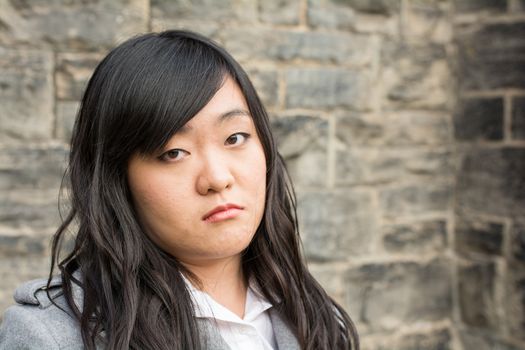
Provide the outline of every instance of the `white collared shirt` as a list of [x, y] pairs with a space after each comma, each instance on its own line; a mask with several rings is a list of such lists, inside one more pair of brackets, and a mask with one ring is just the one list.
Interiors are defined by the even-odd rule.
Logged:
[[273, 350], [277, 348], [275, 336], [268, 310], [272, 305], [263, 298], [255, 289], [253, 283], [250, 283], [247, 293], [244, 318], [242, 319], [237, 315], [222, 305], [217, 302], [208, 294], [195, 288], [190, 281], [185, 278], [184, 279], [195, 303], [195, 311], [196, 317], [206, 319], [217, 327], [221, 336], [232, 350]]

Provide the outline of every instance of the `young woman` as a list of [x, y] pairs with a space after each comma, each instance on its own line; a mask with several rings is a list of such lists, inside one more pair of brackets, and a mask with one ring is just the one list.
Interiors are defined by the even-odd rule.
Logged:
[[[73, 132], [68, 173], [72, 209], [53, 239], [53, 258], [50, 277], [57, 265], [61, 276], [27, 283], [18, 289], [14, 297], [19, 304], [8, 309], [0, 334], [0, 349], [265, 349], [359, 349], [358, 338], [354, 325], [345, 311], [331, 299], [309, 273], [301, 256], [293, 190], [282, 159], [276, 149], [266, 112], [244, 70], [226, 51], [210, 40], [192, 32], [175, 30], [138, 36], [116, 47], [97, 67], [86, 89]], [[73, 226], [76, 231], [74, 247], [65, 253], [66, 234]]]

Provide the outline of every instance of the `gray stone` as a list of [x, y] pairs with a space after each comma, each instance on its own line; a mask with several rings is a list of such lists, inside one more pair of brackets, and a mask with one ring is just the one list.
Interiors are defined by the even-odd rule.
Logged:
[[523, 342], [525, 342], [525, 270], [522, 262], [508, 262], [506, 279], [500, 282], [505, 287], [504, 304], [505, 302], [504, 308], [505, 316], [502, 321], [506, 323], [510, 336]]
[[65, 169], [68, 153], [64, 146], [56, 145], [44, 146], [15, 146], [2, 149], [0, 153], [0, 190], [31, 189], [43, 189], [41, 190], [55, 189], [57, 192]]
[[365, 255], [370, 252], [372, 242], [376, 233], [375, 223], [376, 219], [373, 215], [371, 195], [366, 192], [342, 190], [336, 192], [318, 191], [298, 192], [298, 217], [306, 256], [311, 259], [323, 261], [336, 260], [342, 260], [359, 255]]
[[473, 12], [486, 11], [492, 13], [501, 13], [506, 12], [507, 8], [507, 0], [454, 0], [454, 10], [458, 13], [468, 13]]
[[238, 22], [254, 22], [257, 18], [257, 2], [253, 1], [217, 0], [199, 0], [195, 1], [175, 0], [151, 0], [151, 16], [153, 20], [163, 20], [172, 19], [174, 24], [180, 19], [198, 21], [212, 21], [224, 24], [229, 24], [233, 21]]
[[389, 225], [383, 226], [383, 243], [384, 247], [388, 252], [399, 253], [424, 254], [439, 252], [443, 252], [447, 247], [447, 227], [445, 220], [430, 220], [404, 224]]
[[511, 242], [512, 257], [518, 261], [525, 263], [525, 224], [516, 222], [513, 225], [511, 233]]
[[485, 330], [463, 329], [459, 332], [459, 338], [462, 348], [466, 350], [474, 349], [477, 350], [523, 350], [523, 346], [512, 344], [501, 337], [489, 333]]
[[522, 178], [525, 171], [525, 149], [509, 147], [494, 149], [473, 149], [465, 153], [458, 175], [457, 184], [457, 202], [459, 207], [493, 215], [518, 216], [523, 215], [523, 208], [525, 208], [525, 183]]
[[342, 32], [329, 33], [325, 32], [304, 32], [257, 28], [248, 28], [242, 31], [235, 29], [226, 29], [223, 33], [225, 48], [240, 61], [249, 63], [253, 59], [265, 59], [273, 61], [278, 60], [288, 61], [300, 59], [331, 63], [336, 63], [348, 65], [368, 65], [379, 55], [379, 46], [376, 41], [367, 36]]
[[80, 100], [82, 96], [88, 81], [98, 63], [102, 60], [103, 56], [99, 54], [89, 54], [63, 53], [57, 56], [57, 60], [55, 76], [56, 86], [57, 89], [56, 94], [59, 99], [66, 100]]
[[7, 257], [24, 256], [32, 257], [36, 255], [40, 255], [47, 253], [47, 249], [51, 241], [51, 236], [42, 234], [34, 235], [27, 234], [5, 235], [0, 234], [0, 256]]
[[57, 113], [56, 134], [57, 138], [62, 140], [69, 144], [71, 138], [75, 120], [79, 109], [80, 103], [78, 102], [57, 102], [57, 108], [56, 106]]
[[381, 210], [386, 217], [410, 216], [426, 214], [433, 212], [445, 213], [451, 204], [452, 185], [438, 182], [432, 183], [423, 182], [423, 183], [409, 185], [398, 187], [388, 188], [380, 191], [380, 196], [379, 200]]
[[331, 265], [327, 264], [309, 264], [308, 268], [310, 272], [314, 277], [322, 286], [328, 294], [337, 302], [344, 307], [344, 282], [345, 276], [344, 272]]
[[147, 30], [148, 0], [103, 0], [95, 1], [73, 0], [54, 0], [43, 2], [39, 0], [19, 0], [7, 1], [3, 0], [0, 15], [0, 20], [4, 25], [4, 30], [0, 32], [0, 42], [14, 43], [21, 43], [33, 45], [51, 45], [60, 49], [74, 49], [97, 50], [103, 47], [108, 48], [133, 35]]
[[350, 147], [345, 150], [337, 151], [336, 156], [336, 183], [346, 185], [353, 185], [360, 184], [375, 185], [389, 183], [413, 177], [423, 178], [448, 177], [453, 174], [454, 168], [452, 152], [446, 149], [404, 148], [370, 148]]
[[525, 97], [516, 97], [512, 99], [512, 105], [511, 134], [513, 139], [525, 140]]
[[53, 101], [54, 95], [52, 71], [53, 67], [53, 60], [51, 52], [35, 50], [19, 49], [21, 50], [8, 49], [0, 47], [0, 97], [0, 137], [2, 143], [17, 140], [38, 140], [47, 139], [52, 137], [54, 117], [53, 112]]
[[[394, 344], [393, 350], [452, 350], [453, 346], [451, 333], [447, 328], [429, 333], [413, 333], [405, 335], [398, 341]], [[390, 349], [388, 346], [384, 350]]]
[[372, 87], [370, 80], [366, 73], [361, 70], [340, 69], [326, 68], [290, 68], [286, 74], [287, 93], [286, 100], [286, 104], [288, 108], [317, 108], [348, 107], [356, 109], [365, 109], [370, 108], [371, 101]]
[[468, 254], [473, 252], [491, 255], [501, 255], [502, 251], [504, 224], [489, 222], [480, 218], [475, 218], [457, 217], [456, 219], [455, 242], [457, 251], [463, 254]]
[[252, 67], [245, 67], [250, 78], [255, 87], [258, 94], [264, 104], [268, 108], [277, 107], [279, 103], [279, 98], [278, 94], [279, 90], [279, 79], [277, 71], [269, 69], [263, 69]]
[[443, 44], [407, 44], [403, 42], [386, 42], [383, 46], [381, 56], [382, 70], [381, 79], [384, 85], [383, 89], [385, 94], [384, 98], [386, 103], [394, 109], [414, 108], [437, 109], [441, 110], [449, 108], [450, 100], [453, 96], [450, 87], [453, 82], [445, 48]]
[[504, 117], [503, 98], [497, 98], [473, 98], [460, 101], [460, 107], [455, 114], [454, 119], [454, 132], [456, 139], [461, 141], [484, 140], [503, 140], [503, 121]]
[[460, 88], [465, 89], [480, 89], [485, 90], [495, 88], [525, 88], [525, 59], [523, 54], [525, 50], [525, 22], [516, 22], [514, 23], [500, 23], [488, 24], [475, 31], [457, 32], [456, 38], [458, 53], [458, 69]]
[[2, 201], [0, 201], [0, 221], [2, 225], [16, 229], [31, 229], [37, 232], [58, 227], [60, 222], [58, 210], [58, 189], [54, 190], [19, 190], [10, 192], [2, 191], [0, 194]]
[[267, 0], [259, 3], [259, 16], [262, 22], [270, 23], [275, 24], [298, 24], [300, 15], [301, 7], [301, 2], [298, 0]]
[[430, 111], [402, 111], [398, 112], [387, 112], [380, 114], [365, 114], [346, 112], [340, 112], [335, 114], [336, 118], [336, 135], [338, 139], [343, 142], [345, 146], [352, 147], [364, 145], [369, 146], [402, 146], [445, 145], [450, 144], [452, 140], [452, 129], [450, 125], [449, 117], [446, 113]]
[[425, 321], [442, 320], [451, 317], [452, 301], [452, 292], [450, 263], [443, 259], [435, 259], [427, 263], [406, 262], [372, 263], [349, 269], [347, 276], [347, 297], [350, 313], [365, 331], [375, 332], [382, 330], [396, 330], [402, 325]]
[[487, 327], [491, 328], [497, 326], [497, 320], [495, 294], [496, 272], [494, 263], [489, 261], [479, 261], [475, 262], [463, 263], [458, 266], [458, 287], [459, 303], [462, 321], [468, 325], [476, 327]]
[[308, 24], [315, 28], [318, 27], [324, 27], [332, 29], [354, 29], [355, 19], [355, 12], [353, 8], [349, 6], [349, 3], [343, 1], [333, 0], [308, 0], [308, 8], [307, 12], [308, 20]]
[[390, 15], [396, 13], [400, 10], [401, 4], [401, 0], [346, 0], [347, 4], [356, 10], [361, 12], [365, 12], [373, 14]]

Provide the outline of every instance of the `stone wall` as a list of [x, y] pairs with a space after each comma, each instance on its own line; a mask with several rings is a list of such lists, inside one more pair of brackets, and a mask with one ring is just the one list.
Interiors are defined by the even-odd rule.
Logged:
[[59, 221], [57, 198], [72, 125], [82, 91], [92, 71], [109, 48], [136, 33], [181, 27], [196, 30], [221, 42], [247, 69], [271, 114], [276, 137], [296, 185], [304, 250], [313, 273], [357, 323], [364, 349], [525, 349], [523, 310], [525, 294], [525, 184], [525, 93], [524, 86], [525, 17], [523, 1], [417, 0], [218, 0], [214, 1], [142, 0], [0, 0], [0, 261], [0, 311], [10, 304], [12, 291], [19, 282], [47, 274], [50, 237]]

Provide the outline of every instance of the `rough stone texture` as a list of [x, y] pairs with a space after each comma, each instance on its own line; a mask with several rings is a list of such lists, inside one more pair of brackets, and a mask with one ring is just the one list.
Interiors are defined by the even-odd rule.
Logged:
[[75, 119], [79, 108], [80, 102], [57, 102], [56, 113], [57, 117], [56, 130], [56, 137], [68, 143], [70, 142], [71, 137]]
[[463, 348], [464, 349], [487, 350], [522, 350], [523, 346], [517, 344], [513, 344], [500, 338], [501, 337], [496, 337], [486, 333], [486, 331], [481, 331], [465, 330], [460, 333], [460, 338]]
[[459, 253], [468, 254], [472, 252], [490, 255], [501, 255], [503, 247], [504, 224], [498, 223], [488, 222], [478, 218], [467, 219], [464, 217], [458, 217], [456, 220], [456, 238], [455, 236], [456, 249]]
[[433, 260], [427, 263], [405, 262], [395, 262], [383, 264], [365, 264], [349, 270], [347, 276], [347, 283], [346, 296], [351, 313], [364, 333], [381, 330], [394, 330], [406, 323], [410, 324], [417, 321], [430, 321], [444, 319], [450, 316], [452, 305], [451, 293], [452, 287], [450, 278], [451, 274], [448, 262], [444, 260]]
[[525, 88], [525, 55], [525, 21], [515, 23], [498, 23], [484, 26], [476, 31], [466, 31], [457, 35], [458, 51], [459, 60], [458, 65], [460, 87], [464, 89], [516, 88]]
[[512, 262], [508, 264], [508, 270], [505, 282], [503, 282], [506, 287], [504, 299], [505, 301], [504, 307], [505, 317], [504, 321], [507, 325], [512, 336], [522, 342], [525, 342], [525, 270], [523, 262]]
[[386, 15], [394, 13], [399, 11], [401, 4], [401, 0], [350, 0], [346, 3], [356, 10], [369, 13]]
[[218, 0], [199, 0], [195, 1], [173, 0], [151, 0], [151, 15], [153, 19], [168, 19], [172, 20], [176, 23], [178, 19], [198, 21], [212, 21], [218, 23], [225, 23], [229, 24], [233, 21], [238, 22], [251, 22], [257, 20], [257, 3], [254, 1]]
[[397, 253], [425, 254], [430, 253], [443, 252], [447, 246], [447, 234], [446, 221], [442, 220], [430, 220], [404, 224], [389, 225], [383, 226], [383, 245], [387, 251]]
[[17, 50], [0, 47], [0, 97], [0, 144], [14, 140], [30, 140], [51, 138], [53, 129], [53, 80], [52, 76], [53, 60], [51, 52], [42, 50]]
[[370, 95], [372, 92], [369, 78], [362, 70], [355, 70], [324, 68], [292, 68], [287, 71], [286, 76], [287, 91], [286, 102], [287, 107], [292, 108], [317, 108], [348, 107], [358, 109], [366, 109], [370, 106], [371, 100]]
[[371, 205], [371, 196], [365, 192], [345, 190], [340, 190], [333, 192], [320, 191], [310, 192], [302, 192], [298, 194], [298, 212], [305, 253], [310, 259], [323, 261], [330, 260], [343, 260], [355, 255], [364, 255], [370, 252], [372, 240], [376, 234], [377, 229], [374, 225], [375, 220]]
[[512, 113], [511, 130], [512, 138], [521, 140], [525, 140], [525, 97], [516, 97], [512, 99]]
[[451, 191], [450, 186], [446, 183], [439, 183], [431, 184], [424, 182], [419, 184], [413, 184], [399, 187], [389, 188], [380, 191], [380, 207], [384, 215], [391, 218], [402, 216], [415, 216], [430, 212], [443, 213], [449, 208], [451, 196]]
[[447, 145], [452, 141], [451, 128], [448, 114], [440, 112], [417, 110], [411, 110], [409, 111], [387, 112], [379, 114], [367, 114], [351, 112], [339, 112], [335, 114], [336, 120], [336, 137], [348, 147], [363, 146], [411, 146], [434, 145]]
[[[393, 349], [398, 350], [418, 350], [422, 349], [429, 350], [447, 350], [452, 349], [452, 336], [448, 330], [444, 329], [445, 330], [439, 330], [431, 333], [409, 334], [403, 337], [394, 345]], [[390, 348], [387, 346], [385, 350]]]
[[495, 288], [496, 269], [493, 262], [478, 261], [464, 264], [458, 267], [458, 275], [459, 283], [458, 287], [459, 301], [462, 320], [465, 324], [476, 327], [485, 327], [496, 326], [497, 317], [496, 313]]
[[308, 20], [308, 24], [314, 27], [324, 27], [332, 29], [353, 29], [355, 20], [355, 11], [350, 7], [348, 2], [346, 2], [335, 0], [308, 0], [308, 8], [307, 12]]
[[275, 24], [298, 24], [300, 15], [301, 7], [301, 0], [271, 0], [269, 1], [265, 1], [259, 2], [259, 9], [260, 17], [261, 21], [270, 23]]
[[422, 148], [418, 149], [410, 148], [393, 149], [387, 148], [366, 148], [350, 147], [345, 150], [338, 151], [336, 155], [336, 176], [338, 184], [352, 185], [359, 184], [368, 184], [375, 185], [419, 177], [445, 177], [450, 175], [454, 169], [453, 160], [450, 150], [442, 149], [426, 149]]
[[410, 107], [411, 108], [446, 109], [451, 99], [451, 76], [449, 64], [446, 59], [447, 55], [444, 45], [436, 44], [408, 44], [404, 42], [385, 42], [381, 54], [381, 62], [384, 67], [381, 74], [381, 78], [384, 84], [383, 88], [385, 104], [395, 109]]
[[525, 148], [504, 148], [495, 149], [476, 149], [466, 152], [459, 170], [457, 201], [459, 206], [483, 213], [489, 213], [495, 215], [523, 215], [523, 209], [525, 205], [525, 183], [522, 178], [525, 171]]
[[90, 54], [64, 53], [58, 55], [57, 60], [55, 77], [57, 90], [56, 93], [57, 98], [64, 100], [73, 100], [77, 101], [81, 99], [83, 93], [88, 81], [96, 66], [104, 56], [100, 54]]
[[304, 116], [294, 116], [292, 117], [284, 117], [274, 120], [272, 124], [279, 151], [286, 161], [287, 167], [295, 185], [300, 186], [323, 186], [326, 182], [328, 161], [327, 157], [328, 127], [328, 122], [319, 118]]
[[457, 111], [454, 118], [454, 131], [456, 139], [461, 141], [484, 140], [499, 140], [503, 139], [503, 117], [504, 110], [502, 98], [474, 98], [461, 101], [460, 103], [461, 107]]
[[72, 49], [95, 50], [101, 47], [109, 47], [139, 32], [144, 32], [147, 28], [147, 0], [94, 0], [90, 1], [78, 0], [54, 0], [43, 3], [39, 0], [1, 0], [0, 22], [3, 24], [0, 30], [0, 43], [40, 45], [49, 45], [62, 49]]
[[325, 32], [303, 32], [284, 30], [272, 30], [261, 28], [255, 28], [241, 31], [233, 28], [222, 31], [224, 46], [239, 60], [247, 63], [254, 58], [284, 61], [303, 59], [328, 63], [333, 62], [346, 65], [363, 65], [370, 64], [379, 53], [378, 41], [365, 36], [342, 32], [329, 33]]
[[455, 10], [459, 13], [464, 13], [482, 11], [499, 12], [499, 13], [507, 11], [507, 0], [454, 0], [454, 6]]
[[513, 225], [511, 238], [512, 256], [514, 259], [520, 262], [525, 263], [525, 224], [521, 223], [516, 223]]
[[279, 81], [278, 72], [272, 69], [263, 69], [255, 67], [245, 67], [256, 89], [259, 96], [262, 100], [264, 104], [267, 108], [274, 108], [278, 106], [279, 102], [279, 98], [278, 94], [279, 88]]

